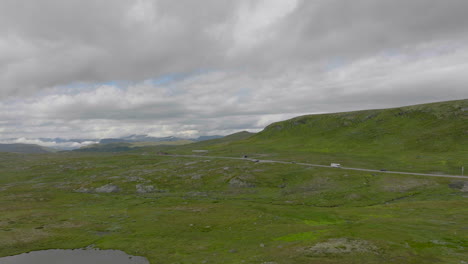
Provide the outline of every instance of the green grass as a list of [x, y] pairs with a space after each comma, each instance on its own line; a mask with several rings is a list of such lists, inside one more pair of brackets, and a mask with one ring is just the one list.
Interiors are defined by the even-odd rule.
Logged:
[[[77, 248], [92, 245], [104, 249], [121, 249], [131, 254], [145, 256], [153, 263], [242, 263], [261, 263], [271, 261], [281, 263], [457, 263], [466, 258], [467, 234], [464, 228], [467, 222], [467, 207], [466, 194], [455, 188], [448, 187], [454, 180], [442, 178], [432, 178], [353, 172], [322, 168], [308, 168], [293, 164], [266, 164], [237, 160], [178, 158], [137, 154], [63, 153], [59, 154], [35, 155], [0, 154], [1, 177], [0, 216], [0, 256], [51, 248]], [[315, 244], [338, 238], [368, 242], [379, 249], [374, 252], [353, 252], [345, 254], [318, 254], [308, 250]], [[118, 193], [79, 193], [74, 191], [82, 187], [95, 188], [109, 183], [118, 185], [122, 191]], [[137, 194], [135, 184], [149, 184], [164, 192]], [[230, 182], [234, 178], [249, 184], [240, 186]]]
[[319, 230], [322, 232], [303, 232], [299, 233], [289, 234], [288, 235], [276, 238], [274, 240], [279, 241], [292, 242], [308, 240], [306, 241], [312, 241], [316, 240], [320, 237], [320, 233], [325, 232], [327, 231], [325, 230]]

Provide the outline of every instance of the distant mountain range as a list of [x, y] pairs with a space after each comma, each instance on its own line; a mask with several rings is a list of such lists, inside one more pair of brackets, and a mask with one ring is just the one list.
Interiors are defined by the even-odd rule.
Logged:
[[30, 154], [37, 153], [48, 153], [57, 152], [57, 150], [37, 145], [33, 144], [0, 144], [0, 152], [24, 153], [32, 153]]
[[202, 136], [197, 138], [193, 138], [187, 139], [176, 137], [171, 136], [169, 137], [152, 137], [145, 135], [131, 135], [129, 136], [118, 138], [107, 138], [99, 140], [100, 145], [101, 144], [118, 143], [123, 143], [146, 142], [160, 142], [165, 141], [163, 142], [179, 141], [184, 140], [197, 141], [195, 142], [201, 141], [219, 138], [220, 138], [224, 137], [219, 135], [206, 136]]
[[[218, 135], [206, 136], [202, 136], [195, 138], [188, 139], [170, 136], [171, 137], [153, 137], [146, 135], [132, 135], [118, 138], [90, 139], [74, 139], [52, 138], [22, 139], [18, 139], [12, 138], [3, 140], [6, 144], [0, 144], [0, 152], [31, 153], [45, 153], [54, 152], [62, 150], [71, 150], [83, 148], [90, 146], [96, 147], [96, 145], [101, 145], [121, 143], [130, 143], [129, 147], [132, 147], [146, 145], [153, 145], [170, 144], [170, 145], [203, 141], [213, 139], [222, 138], [223, 136]], [[149, 144], [142, 144], [143, 141]]]
[[54, 138], [39, 138], [37, 139], [43, 142], [47, 142], [64, 143], [77, 143], [92, 142], [92, 141], [96, 142], [99, 140], [95, 139], [72, 139]]

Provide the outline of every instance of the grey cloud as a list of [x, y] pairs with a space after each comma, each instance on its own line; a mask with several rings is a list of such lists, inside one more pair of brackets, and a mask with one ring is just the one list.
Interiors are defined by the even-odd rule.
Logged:
[[[303, 14], [296, 16], [296, 25], [305, 25], [302, 29], [303, 36], [309, 36], [311, 41], [315, 38], [326, 40], [330, 39], [325, 43], [345, 53], [356, 50], [372, 51], [376, 49], [399, 48], [403, 45], [413, 44], [421, 42], [430, 42], [438, 39], [464, 36], [467, 31], [468, 19], [462, 10], [468, 7], [468, 3], [462, 0], [436, 1], [425, 1], [421, 0], [409, 1], [400, 0], [394, 1], [383, 1], [361, 0], [349, 2], [334, 0], [330, 1], [320, 1], [318, 5], [308, 1], [306, 6], [297, 10]], [[308, 19], [305, 24], [302, 19]], [[311, 14], [307, 18], [306, 13]]]
[[271, 63], [278, 66], [279, 73], [286, 66], [292, 67], [305, 63], [325, 63], [330, 60], [339, 59], [344, 61], [383, 52], [393, 53], [404, 52], [416, 52], [415, 46], [424, 43], [439, 42], [447, 48], [460, 42], [466, 43], [468, 34], [468, 18], [464, 12], [468, 7], [468, 2], [461, 0], [437, 1], [407, 1], [403, 0], [391, 1], [383, 1], [361, 0], [353, 1], [331, 0], [319, 0], [317, 1], [302, 1], [300, 6], [281, 23], [276, 30], [280, 32], [277, 38], [263, 44], [255, 49], [255, 56], [240, 58], [243, 64], [272, 68]]
[[185, 106], [180, 103], [169, 100], [166, 102], [160, 102], [149, 104], [138, 105], [138, 104], [127, 107], [123, 107], [117, 104], [113, 105], [94, 105], [80, 104], [74, 102], [68, 105], [63, 106], [59, 108], [52, 108], [44, 113], [47, 117], [51, 118], [66, 119], [70, 120], [93, 119], [127, 120], [131, 120], [135, 119], [140, 120], [154, 120], [163, 119], [167, 120], [172, 119], [186, 115], [188, 111], [186, 110]]
[[[3, 1], [0, 5], [0, 33], [0, 40], [4, 39], [10, 46], [18, 42], [27, 44], [30, 50], [27, 54], [7, 63], [8, 71], [0, 76], [3, 94], [20, 94], [26, 91], [79, 81], [87, 82], [117, 80], [140, 80], [174, 72], [184, 72], [202, 67], [207, 68], [213, 65], [218, 56], [222, 56], [222, 50], [204, 31], [210, 24], [215, 24], [229, 16], [231, 1], [211, 1], [201, 4], [190, 1], [175, 3], [168, 1], [47, 1], [25, 1], [18, 4], [18, 1]], [[137, 3], [142, 3], [141, 10], [134, 10]], [[147, 17], [138, 18], [139, 14]]]
[[[239, 22], [241, 7], [247, 6], [252, 9], [264, 2], [256, 1], [124, 1], [61, 1], [57, 0], [25, 1], [5, 0], [0, 5], [0, 37], [13, 51], [20, 42], [27, 50], [19, 50], [15, 58], [0, 58], [0, 68], [7, 70], [0, 74], [0, 82], [3, 95], [19, 94], [56, 85], [62, 85], [74, 82], [99, 82], [113, 80], [130, 80], [137, 81], [175, 72], [189, 72], [202, 68], [222, 68], [242, 67], [263, 75], [276, 66], [280, 72], [285, 64], [289, 67], [300, 67], [300, 63], [316, 63], [333, 58], [350, 58], [387, 50], [396, 50], [419, 43], [437, 40], [458, 40], [468, 35], [468, 17], [464, 14], [468, 7], [468, 2], [461, 0], [433, 1], [380, 1], [362, 0], [352, 1], [332, 0], [300, 1], [295, 9], [251, 35], [272, 34], [269, 38], [232, 56], [228, 54], [236, 43], [236, 26]], [[269, 18], [264, 15], [249, 25], [253, 28]], [[214, 29], [218, 29], [220, 37], [213, 36]], [[255, 11], [262, 12], [262, 6]]]
[[52, 148], [64, 150], [75, 149], [89, 145], [99, 143], [96, 141], [88, 141], [72, 142], [74, 141], [67, 142], [47, 141], [40, 139], [17, 138], [16, 138], [12, 139], [0, 140], [0, 144], [12, 144], [16, 143], [25, 144], [35, 144]]
[[[468, 2], [464, 0], [412, 0], [376, 1], [372, 0], [258, 1], [245, 0], [239, 1], [217, 0], [196, 1], [144, 0], [87, 1], [77, 0], [64, 1], [56, 0], [30, 1], [5, 0], [0, 2], [0, 138], [23, 137], [78, 137], [95, 138], [145, 133], [157, 136], [229, 133], [245, 129], [256, 131], [271, 122], [301, 114], [378, 108], [436, 101], [467, 98], [468, 44]], [[188, 76], [158, 85], [149, 80], [174, 73]], [[112, 81], [124, 80], [124, 85], [113, 85]]]

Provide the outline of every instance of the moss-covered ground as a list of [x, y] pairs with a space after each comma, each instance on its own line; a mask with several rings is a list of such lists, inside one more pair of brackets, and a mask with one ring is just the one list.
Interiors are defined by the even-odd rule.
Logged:
[[[26, 155], [0, 153], [0, 257], [36, 250], [55, 248], [79, 248], [92, 245], [102, 249], [119, 249], [133, 255], [145, 256], [153, 263], [385, 263], [466, 263], [468, 256], [468, 195], [465, 180], [351, 171], [327, 168], [313, 168], [292, 164], [257, 163], [243, 160], [207, 159], [159, 156], [152, 152], [133, 153], [65, 153]], [[101, 193], [95, 189], [109, 184], [118, 186], [119, 192]], [[146, 192], [137, 193], [137, 186], [153, 186]], [[350, 158], [350, 162], [362, 162], [365, 168], [373, 162]]]

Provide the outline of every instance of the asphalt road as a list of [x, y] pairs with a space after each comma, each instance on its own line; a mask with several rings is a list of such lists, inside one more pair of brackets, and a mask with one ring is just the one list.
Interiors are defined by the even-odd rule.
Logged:
[[213, 156], [191, 155], [173, 155], [169, 154], [164, 156], [178, 157], [197, 158], [206, 158], [219, 159], [242, 160], [263, 163], [272, 163], [289, 164], [293, 164], [312, 167], [317, 167], [330, 168], [344, 170], [351, 170], [369, 172], [387, 173], [394, 174], [412, 175], [421, 176], [439, 177], [454, 178], [468, 179], [468, 176], [454, 175], [437, 174], [415, 173], [411, 172], [389, 171], [385, 171], [370, 169], [359, 168], [345, 167], [338, 167], [340, 168], [324, 165], [314, 164], [308, 163], [290, 162], [286, 161], [266, 160], [247, 158], [226, 157], [218, 156]]

